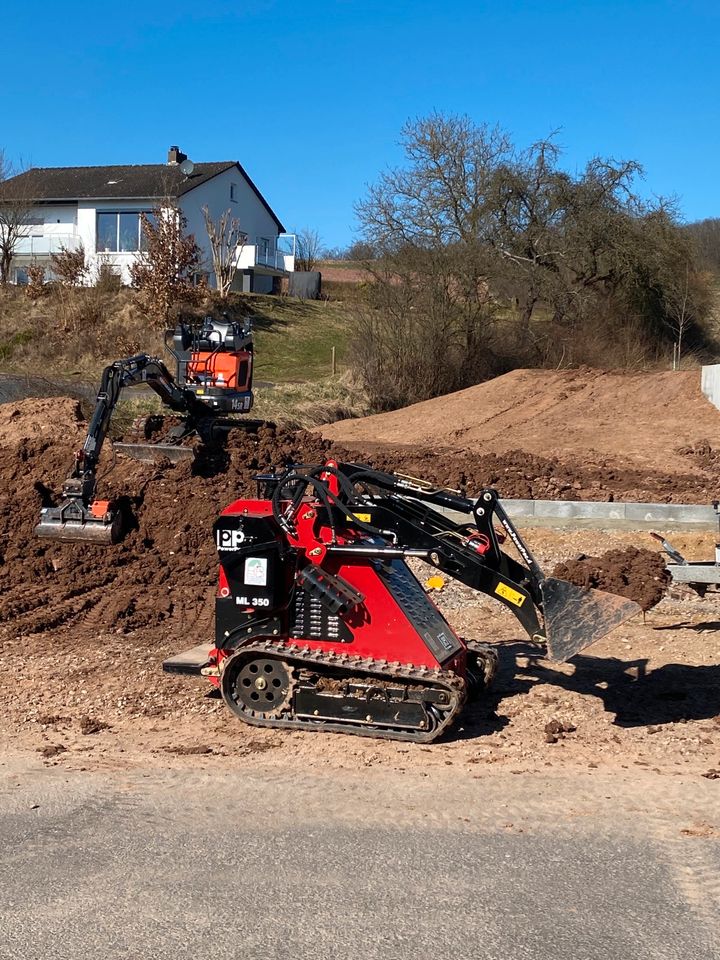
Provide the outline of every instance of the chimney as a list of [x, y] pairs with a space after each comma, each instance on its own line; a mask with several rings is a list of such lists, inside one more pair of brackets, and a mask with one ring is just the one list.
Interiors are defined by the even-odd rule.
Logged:
[[177, 165], [183, 162], [188, 156], [182, 153], [177, 145], [174, 145], [169, 148], [167, 162], [168, 165]]

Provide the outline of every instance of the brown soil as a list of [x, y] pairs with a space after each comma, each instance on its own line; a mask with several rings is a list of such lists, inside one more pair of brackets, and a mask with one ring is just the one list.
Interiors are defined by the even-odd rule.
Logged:
[[553, 576], [583, 587], [591, 587], [626, 597], [638, 603], [645, 611], [658, 604], [665, 594], [670, 580], [663, 556], [652, 550], [630, 547], [623, 550], [610, 550], [598, 557], [581, 557], [558, 564], [553, 571]]
[[377, 416], [337, 423], [323, 427], [323, 435], [341, 443], [362, 444], [370, 440], [379, 444], [402, 444], [467, 451], [471, 456], [520, 450], [538, 457], [568, 461], [632, 466], [640, 472], [684, 473], [690, 466], [676, 447], [693, 447], [708, 437], [716, 437], [720, 429], [720, 412], [700, 393], [700, 371], [630, 374], [585, 370], [561, 371], [519, 370], [465, 390]]
[[635, 465], [621, 464], [609, 457], [595, 460], [562, 459], [531, 454], [518, 450], [510, 450], [504, 453], [478, 453], [468, 450], [431, 449], [384, 445], [365, 441], [344, 452], [339, 448], [338, 456], [370, 462], [379, 468], [417, 477], [474, 495], [487, 486], [496, 487], [503, 497], [535, 499], [695, 503], [708, 503], [717, 497], [720, 486], [720, 470], [701, 471], [685, 463], [681, 472], [655, 471]]
[[[502, 667], [495, 694], [469, 710], [454, 739], [425, 750], [390, 744], [250, 729], [235, 721], [205, 681], [162, 675], [163, 657], [212, 638], [216, 556], [210, 530], [218, 512], [236, 497], [254, 494], [253, 475], [292, 460], [316, 462], [328, 454], [331, 445], [316, 434], [262, 428], [257, 435], [234, 433], [222, 472], [190, 464], [149, 466], [106, 456], [100, 494], [121, 497], [137, 526], [114, 548], [36, 540], [32, 533], [41, 503], [58, 494], [78, 442], [76, 413], [54, 401], [48, 431], [0, 443], [0, 648], [4, 665], [0, 680], [0, 726], [8, 742], [45, 752], [47, 763], [117, 765], [154, 752], [174, 763], [223, 762], [224, 755], [250, 763], [255, 754], [267, 751], [272, 763], [286, 764], [290, 754], [310, 765], [393, 763], [433, 766], [455, 763], [551, 764], [559, 760], [595, 766], [624, 760], [667, 768], [675, 763], [700, 775], [718, 768], [718, 667], [718, 604], [713, 600], [665, 599], [652, 610], [653, 623], [632, 622], [566, 667], [547, 664], [531, 652], [515, 619], [491, 600], [453, 582], [432, 595], [461, 635], [500, 642]], [[533, 531], [527, 538], [546, 569], [581, 553], [597, 555], [598, 534]], [[414, 454], [406, 449], [395, 463], [387, 451], [376, 457], [377, 466], [394, 465], [442, 483], [447, 470], [465, 471], [465, 460], [449, 466], [444, 457], [425, 459], [416, 472]], [[543, 480], [538, 464], [522, 476], [519, 456], [503, 475], [508, 489]], [[711, 555], [713, 536], [678, 538], [678, 548], [694, 559]], [[625, 550], [638, 536], [604, 536], [603, 545]], [[567, 726], [547, 743], [545, 725], [555, 719]], [[8, 410], [0, 407], [0, 431]], [[486, 460], [488, 483], [495, 476]]]
[[6, 404], [2, 406], [0, 416], [0, 446], [10, 446], [29, 439], [58, 436], [58, 425], [62, 425], [65, 438], [68, 442], [82, 440], [86, 427], [78, 401], [64, 397], [46, 399], [29, 399]]

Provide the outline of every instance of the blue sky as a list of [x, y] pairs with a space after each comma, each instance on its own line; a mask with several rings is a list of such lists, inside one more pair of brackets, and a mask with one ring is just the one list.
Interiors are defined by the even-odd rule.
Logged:
[[716, 0], [617, 0], [454, 2], [339, 0], [292, 2], [288, 0], [148, 0], [111, 4], [73, 0], [65, 4], [45, 1], [30, 7], [14, 4], [3, 13], [0, 35], [4, 79], [0, 145], [11, 158], [39, 166], [163, 162], [169, 145], [176, 143], [194, 160], [240, 159], [288, 228], [315, 227], [328, 245], [346, 245], [354, 236], [353, 204], [384, 167], [399, 162], [398, 134], [405, 120], [436, 110], [470, 115], [477, 122], [500, 123], [522, 147], [558, 128], [566, 167], [576, 169], [594, 154], [641, 161], [647, 174], [642, 188], [647, 195], [676, 195], [687, 220], [720, 215], [720, 2]]

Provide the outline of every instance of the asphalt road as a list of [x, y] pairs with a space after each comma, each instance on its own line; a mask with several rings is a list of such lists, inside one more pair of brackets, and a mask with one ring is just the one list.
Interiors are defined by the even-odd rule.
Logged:
[[709, 785], [673, 784], [671, 794], [658, 800], [643, 782], [507, 774], [461, 779], [453, 774], [424, 777], [370, 768], [365, 776], [337, 771], [324, 777], [299, 771], [182, 769], [100, 774], [4, 763], [0, 791], [0, 957], [4, 960], [84, 960], [88, 958], [241, 958], [245, 960], [419, 958], [510, 960], [672, 960], [716, 960], [720, 953], [720, 845], [716, 837], [682, 835], [682, 828], [711, 812], [720, 794]]

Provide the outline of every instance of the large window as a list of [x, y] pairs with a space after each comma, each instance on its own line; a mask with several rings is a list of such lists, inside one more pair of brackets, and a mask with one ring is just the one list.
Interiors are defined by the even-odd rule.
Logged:
[[[104, 212], [97, 212], [96, 251], [100, 253], [107, 252], [137, 252], [145, 248], [145, 241], [139, 212]], [[144, 211], [147, 218], [152, 221], [152, 214], [148, 211]]]

